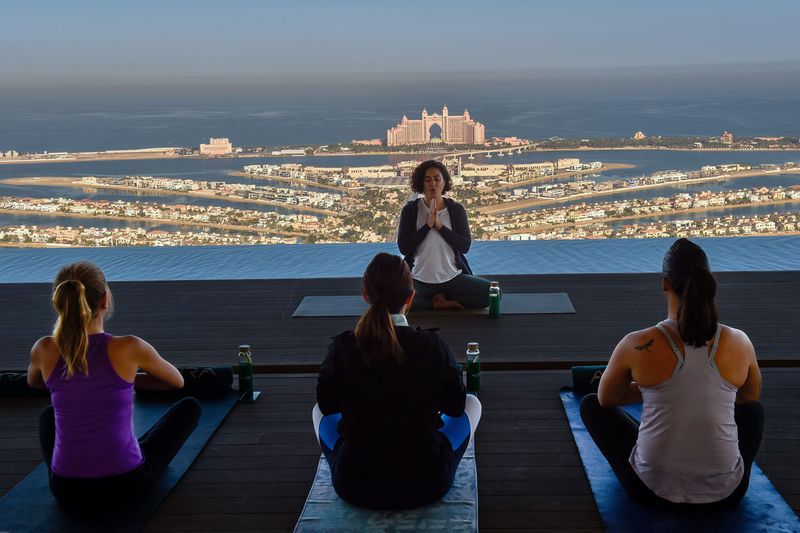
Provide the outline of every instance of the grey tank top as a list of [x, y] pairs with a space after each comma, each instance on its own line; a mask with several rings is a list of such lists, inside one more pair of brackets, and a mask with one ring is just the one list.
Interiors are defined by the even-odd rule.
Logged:
[[719, 324], [709, 353], [706, 346], [697, 348], [684, 344], [684, 357], [665, 327], [678, 331], [677, 321], [667, 320], [656, 326], [669, 342], [678, 361], [672, 376], [660, 384], [649, 387], [640, 387], [643, 399], [642, 417], [637, 441], [628, 460], [645, 485], [660, 497], [675, 503], [707, 503], [721, 500], [731, 494], [743, 477], [744, 467], [738, 446], [738, 432], [734, 417], [734, 406], [737, 389], [720, 375], [714, 361], [722, 328]]

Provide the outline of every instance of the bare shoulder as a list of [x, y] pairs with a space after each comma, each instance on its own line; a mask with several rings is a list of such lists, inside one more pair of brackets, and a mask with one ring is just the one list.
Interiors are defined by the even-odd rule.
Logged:
[[623, 351], [640, 352], [645, 351], [649, 351], [658, 343], [663, 342], [663, 336], [654, 326], [628, 333], [618, 344], [617, 349]]
[[37, 340], [32, 347], [31, 352], [31, 357], [36, 360], [45, 359], [52, 357], [56, 357], [60, 355], [60, 351], [58, 345], [57, 345], [53, 336], [44, 336]]
[[723, 325], [723, 332], [724, 334], [721, 339], [720, 344], [724, 343], [731, 347], [734, 347], [740, 350], [743, 350], [754, 355], [754, 348], [751, 341], [748, 336], [744, 331], [725, 325]]

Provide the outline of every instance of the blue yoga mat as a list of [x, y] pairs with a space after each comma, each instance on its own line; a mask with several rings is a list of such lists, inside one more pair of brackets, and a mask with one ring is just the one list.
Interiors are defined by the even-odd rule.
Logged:
[[[559, 393], [596, 502], [607, 531], [612, 532], [643, 531], [680, 531], [684, 532], [703, 531], [746, 532], [800, 532], [800, 520], [759, 467], [753, 463], [748, 492], [736, 508], [724, 510], [704, 510], [700, 512], [656, 509], [642, 505], [631, 498], [620, 484], [607, 461], [595, 444], [581, 420], [579, 407], [582, 396], [565, 387]], [[623, 407], [629, 414], [637, 419], [641, 418], [641, 403]]]
[[[235, 404], [238, 398], [237, 393], [231, 391], [212, 395], [196, 396], [202, 405], [202, 414], [197, 427], [187, 440], [166, 471], [156, 482], [146, 496], [135, 501], [133, 505], [117, 510], [110, 516], [77, 517], [63, 512], [49, 490], [47, 467], [43, 462], [0, 500], [0, 532], [25, 532], [29, 531], [61, 533], [110, 531], [117, 532], [137, 532], [143, 529], [152, 514], [184, 474]], [[140, 435], [147, 431], [179, 397], [172, 395], [145, 395], [137, 394], [135, 398], [135, 434]]]
[[465, 532], [478, 530], [478, 490], [473, 438], [459, 464], [452, 487], [442, 500], [430, 505], [414, 509], [395, 511], [380, 511], [361, 508], [349, 504], [340, 499], [333, 489], [329, 467], [325, 457], [321, 456], [314, 482], [300, 517], [294, 529], [295, 533], [307, 533], [325, 531], [415, 531], [428, 530]]

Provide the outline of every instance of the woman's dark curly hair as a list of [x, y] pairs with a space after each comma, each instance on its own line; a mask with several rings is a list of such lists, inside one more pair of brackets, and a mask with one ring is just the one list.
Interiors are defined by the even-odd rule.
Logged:
[[438, 161], [434, 160], [427, 160], [417, 166], [412, 173], [410, 182], [412, 191], [420, 194], [424, 192], [424, 181], [426, 172], [431, 168], [435, 168], [440, 171], [444, 180], [444, 185], [443, 192], [446, 192], [452, 189], [452, 179], [445, 165]]

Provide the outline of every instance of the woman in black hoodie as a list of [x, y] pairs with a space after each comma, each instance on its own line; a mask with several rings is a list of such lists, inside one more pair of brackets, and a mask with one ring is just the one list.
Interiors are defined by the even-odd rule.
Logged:
[[480, 419], [480, 402], [473, 396], [466, 396], [459, 368], [445, 342], [434, 333], [409, 327], [404, 313], [414, 298], [413, 281], [407, 264], [398, 256], [380, 253], [369, 264], [362, 281], [362, 295], [370, 306], [353, 331], [347, 331], [333, 338], [320, 371], [317, 388], [317, 405], [314, 409], [314, 424], [320, 444], [330, 466], [333, 485], [338, 495], [352, 504], [377, 509], [401, 509], [426, 505], [439, 499], [450, 489], [458, 464]]

